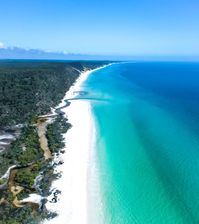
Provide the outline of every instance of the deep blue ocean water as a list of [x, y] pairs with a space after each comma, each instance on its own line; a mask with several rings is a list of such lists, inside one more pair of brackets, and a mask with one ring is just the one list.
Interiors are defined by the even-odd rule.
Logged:
[[96, 158], [99, 178], [100, 200], [99, 210], [100, 214], [96, 223], [115, 224], [184, 224], [199, 224], [199, 63], [171, 62], [139, 62], [137, 63], [126, 63], [116, 64], [92, 73], [84, 84], [83, 89], [88, 92], [86, 97], [90, 100], [97, 127]]

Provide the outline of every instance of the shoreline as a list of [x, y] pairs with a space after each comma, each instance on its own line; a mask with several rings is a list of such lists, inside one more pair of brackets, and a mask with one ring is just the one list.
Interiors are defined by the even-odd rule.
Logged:
[[[65, 144], [65, 151], [67, 152], [54, 158], [54, 161], [59, 160], [64, 161], [63, 165], [56, 167], [54, 172], [63, 174], [61, 177], [53, 182], [51, 188], [52, 193], [47, 202], [46, 207], [49, 211], [56, 212], [58, 216], [50, 220], [45, 220], [44, 223], [54, 224], [60, 222], [60, 223], [77, 224], [79, 223], [86, 224], [88, 219], [87, 215], [88, 213], [88, 181], [90, 169], [90, 157], [92, 157], [95, 139], [95, 126], [90, 103], [88, 100], [78, 100], [72, 102], [69, 107], [66, 107], [62, 109], [72, 126], [72, 127], [67, 133], [63, 135]], [[64, 106], [66, 100], [74, 97], [76, 92], [81, 91], [82, 85], [91, 73], [112, 65], [113, 63], [91, 70], [88, 70], [81, 73], [74, 85], [67, 91], [62, 101], [53, 111], [54, 114], [56, 109]], [[61, 191], [61, 192], [56, 203], [50, 203], [53, 193], [57, 190]]]
[[[73, 91], [74, 88], [80, 89], [81, 84], [87, 77], [92, 72], [101, 66], [109, 63], [104, 61], [99, 63], [83, 62], [79, 62], [64, 64], [48, 64], [47, 73], [51, 75], [52, 79], [48, 82], [49, 86], [54, 85], [55, 87], [52, 91], [47, 87], [45, 78], [43, 76], [39, 77], [36, 83], [32, 81], [23, 85], [28, 88], [14, 89], [16, 93], [20, 92], [24, 96], [31, 92], [37, 91], [38, 97], [34, 103], [30, 104], [28, 99], [24, 97], [25, 104], [15, 104], [16, 108], [25, 108], [29, 113], [22, 116], [19, 114], [12, 115], [12, 113], [4, 114], [6, 118], [2, 123], [0, 143], [2, 142], [5, 147], [2, 151], [2, 143], [0, 146], [3, 158], [1, 158], [2, 166], [0, 181], [0, 186], [1, 194], [0, 203], [2, 206], [1, 213], [5, 212], [9, 213], [9, 217], [2, 216], [1, 220], [5, 222], [7, 221], [12, 222], [15, 220], [19, 222], [37, 220], [38, 224], [55, 218], [57, 213], [52, 211], [57, 209], [57, 199], [61, 197], [59, 187], [56, 189], [52, 189], [51, 185], [61, 177], [61, 172], [65, 172], [61, 166], [65, 162], [61, 158], [66, 151], [64, 135], [72, 126], [68, 121], [68, 118], [64, 111], [75, 100], [84, 95], [83, 91]], [[8, 80], [10, 84], [15, 80], [17, 82], [26, 68], [26, 62], [18, 70], [18, 66], [13, 72], [13, 78]], [[53, 203], [53, 209], [47, 211], [46, 206], [46, 202]], [[31, 67], [30, 70], [40, 74], [39, 69], [44, 67], [38, 65], [37, 69]], [[84, 114], [83, 109], [82, 113], [79, 109], [70, 108], [74, 111]], [[11, 67], [15, 65], [14, 63], [8, 66], [7, 70], [10, 72]], [[34, 88], [29, 88], [30, 84], [34, 84]], [[50, 194], [53, 198], [49, 202]], [[42, 89], [40, 84], [45, 84]], [[86, 114], [90, 111], [87, 107]], [[6, 105], [9, 111], [10, 105]], [[78, 171], [77, 177], [81, 176]], [[59, 107], [61, 103], [65, 105]], [[88, 115], [88, 119], [93, 116]], [[45, 95], [45, 99], [41, 98]], [[88, 132], [87, 136], [91, 136]], [[78, 141], [75, 138], [74, 142]], [[16, 165], [13, 168], [12, 164]], [[17, 211], [17, 216], [14, 215]]]

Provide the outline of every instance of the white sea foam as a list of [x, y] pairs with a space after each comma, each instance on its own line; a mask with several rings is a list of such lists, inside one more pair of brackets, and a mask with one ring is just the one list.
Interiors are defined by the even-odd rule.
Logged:
[[[57, 167], [55, 172], [62, 173], [62, 177], [52, 183], [52, 191], [58, 189], [62, 193], [58, 196], [59, 200], [55, 203], [50, 202], [53, 197], [53, 193], [46, 206], [49, 210], [57, 212], [58, 216], [55, 218], [44, 222], [51, 224], [63, 223], [70, 224], [87, 224], [88, 222], [88, 190], [88, 180], [90, 171], [93, 167], [93, 162], [91, 162], [93, 153], [95, 136], [95, 127], [93, 117], [91, 111], [91, 106], [89, 101], [85, 100], [77, 100], [72, 102], [70, 106], [62, 109], [65, 113], [73, 127], [64, 135], [66, 146], [66, 150], [65, 154], [61, 155], [58, 159], [64, 162], [64, 164]], [[86, 71], [82, 73], [74, 86], [72, 86], [65, 96], [62, 102], [58, 107], [65, 105], [64, 99], [69, 99], [74, 97], [74, 91], [80, 91], [82, 84], [93, 70], [91, 71]], [[101, 69], [102, 67], [94, 70]]]

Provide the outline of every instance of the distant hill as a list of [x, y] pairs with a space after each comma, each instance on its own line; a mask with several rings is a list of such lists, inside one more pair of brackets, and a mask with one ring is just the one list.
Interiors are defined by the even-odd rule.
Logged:
[[199, 61], [199, 56], [194, 55], [196, 56], [187, 55], [183, 56], [175, 55], [134, 55], [108, 55], [76, 54], [72, 53], [56, 52], [52, 52], [46, 51], [39, 49], [28, 49], [17, 47], [5, 47], [1, 46], [1, 41], [0, 43], [0, 59], [36, 59], [57, 60], [100, 60], [105, 61], [103, 60], [120, 61], [127, 61], [125, 60], [132, 61], [164, 61]]
[[50, 52], [38, 49], [27, 49], [16, 47], [12, 47], [2, 48], [0, 46], [0, 59], [45, 59], [54, 60], [52, 59], [59, 60], [112, 60], [110, 56], [91, 55], [81, 54], [66, 53], [60, 52]]
[[68, 60], [78, 60], [87, 58], [92, 56], [83, 55], [77, 54], [68, 54], [60, 52], [49, 52], [37, 49], [27, 49], [16, 47], [10, 47], [6, 48], [0, 48], [0, 59], [51, 59]]

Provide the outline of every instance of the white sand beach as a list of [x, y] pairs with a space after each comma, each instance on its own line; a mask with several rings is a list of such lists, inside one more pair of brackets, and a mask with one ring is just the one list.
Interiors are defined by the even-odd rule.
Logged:
[[[86, 224], [88, 219], [87, 215], [88, 213], [88, 179], [91, 172], [90, 170], [93, 163], [90, 161], [93, 154], [95, 139], [95, 127], [91, 109], [90, 102], [86, 100], [76, 100], [71, 102], [70, 106], [61, 110], [66, 113], [65, 114], [72, 125], [72, 128], [64, 135], [66, 146], [64, 154], [59, 156], [59, 158], [54, 158], [65, 163], [56, 168], [56, 172], [61, 172], [62, 174], [61, 178], [53, 182], [51, 189], [55, 192], [56, 190], [60, 190], [61, 192], [56, 203], [51, 203], [53, 195], [48, 198], [47, 209], [58, 213], [57, 217], [44, 223], [52, 224], [63, 223], [70, 224]], [[103, 67], [89, 71], [87, 71], [82, 73], [79, 78], [66, 94], [62, 102], [58, 107], [65, 105], [64, 100], [69, 99], [74, 97], [74, 91], [80, 91], [83, 83], [87, 78], [91, 72], [102, 68]]]

